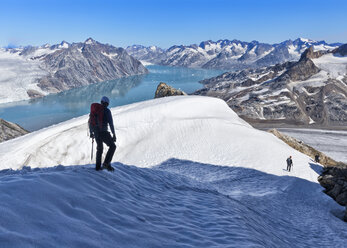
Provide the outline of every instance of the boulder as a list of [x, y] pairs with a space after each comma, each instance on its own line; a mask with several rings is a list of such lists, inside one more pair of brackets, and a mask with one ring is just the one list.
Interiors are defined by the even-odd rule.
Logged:
[[170, 86], [163, 82], [160, 82], [156, 90], [155, 94], [155, 98], [159, 98], [169, 96], [186, 95], [187, 95], [186, 93], [178, 89], [176, 89]]

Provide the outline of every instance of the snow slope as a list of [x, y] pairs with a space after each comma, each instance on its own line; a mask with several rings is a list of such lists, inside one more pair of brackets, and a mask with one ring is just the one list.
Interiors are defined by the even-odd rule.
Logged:
[[[64, 246], [75, 247], [261, 247], [299, 247], [308, 246], [343, 247], [347, 238], [346, 224], [340, 220], [342, 208], [322, 192], [322, 187], [316, 182], [321, 166], [314, 163], [306, 156], [294, 150], [271, 134], [254, 129], [240, 118], [220, 99], [195, 96], [179, 96], [151, 100], [112, 109], [117, 135], [117, 149], [113, 161], [116, 173], [96, 172], [90, 160], [91, 143], [87, 135], [87, 116], [83, 116], [0, 144], [0, 191], [0, 246], [9, 247], [23, 246], [34, 247]], [[289, 154], [293, 156], [294, 170], [290, 173], [284, 170], [285, 160]]]

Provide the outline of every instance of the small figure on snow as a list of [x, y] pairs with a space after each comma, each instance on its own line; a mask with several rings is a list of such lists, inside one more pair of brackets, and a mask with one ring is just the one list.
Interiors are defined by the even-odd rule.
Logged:
[[[106, 169], [110, 171], [114, 171], [114, 169], [110, 164], [116, 148], [115, 141], [116, 143], [116, 138], [111, 111], [108, 109], [109, 101], [108, 97], [104, 96], [101, 100], [101, 104], [97, 103], [93, 103], [91, 106], [91, 110], [89, 119], [88, 123], [89, 123], [90, 136], [93, 140], [95, 138], [97, 144], [96, 161], [96, 170]], [[109, 147], [102, 168], [101, 165], [101, 161], [103, 150], [103, 142]], [[110, 128], [113, 135], [112, 138], [108, 130], [108, 124]]]
[[320, 158], [319, 154], [316, 154], [315, 157], [315, 162], [318, 163], [320, 162]]
[[293, 165], [292, 156], [289, 156], [286, 161], [287, 163], [287, 171], [289, 171], [290, 173], [291, 168]]

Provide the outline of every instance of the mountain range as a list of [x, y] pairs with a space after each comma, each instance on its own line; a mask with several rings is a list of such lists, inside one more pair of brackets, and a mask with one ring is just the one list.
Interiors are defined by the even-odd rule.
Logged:
[[156, 64], [172, 66], [213, 69], [234, 70], [232, 71], [249, 68], [258, 68], [285, 62], [298, 60], [303, 52], [308, 48], [313, 46], [315, 50], [331, 50], [342, 44], [338, 43], [329, 44], [324, 41], [314, 41], [309, 39], [299, 38], [293, 41], [289, 40], [276, 44], [272, 44], [262, 43], [257, 41], [247, 42], [236, 40], [232, 40], [204, 41], [199, 44], [185, 45], [176, 45], [167, 49], [163, 49], [156, 46], [147, 47], [139, 45], [128, 46], [126, 49], [129, 54], [140, 60]]
[[259, 126], [280, 125], [284, 124], [289, 125], [312, 125], [328, 127], [338, 127], [345, 128], [347, 123], [347, 43], [331, 51], [322, 50], [314, 51], [313, 47], [308, 48], [297, 62], [287, 62], [271, 66], [255, 69], [247, 69], [236, 72], [227, 72], [219, 76], [201, 81], [205, 85], [204, 89], [199, 90], [194, 94], [212, 96], [224, 99], [230, 107], [244, 119], [253, 124]]
[[77, 87], [83, 86], [103, 81], [115, 79], [128, 76], [148, 73], [148, 70], [136, 59], [131, 56], [122, 48], [118, 48], [108, 44], [102, 44], [90, 38], [84, 42], [74, 43], [71, 44], [64, 41], [59, 44], [51, 46], [45, 45], [39, 47], [7, 48], [0, 49], [0, 89], [0, 103], [29, 99], [63, 91]]

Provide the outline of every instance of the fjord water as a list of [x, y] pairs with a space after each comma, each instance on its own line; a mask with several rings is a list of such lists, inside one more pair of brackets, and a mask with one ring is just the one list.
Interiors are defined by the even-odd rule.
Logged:
[[88, 113], [91, 102], [99, 102], [104, 94], [110, 98], [110, 107], [114, 107], [154, 98], [155, 91], [159, 82], [164, 82], [187, 93], [191, 93], [198, 89], [203, 87], [198, 81], [219, 75], [223, 71], [215, 70], [194, 69], [175, 67], [171, 67], [155, 65], [146, 66], [150, 74], [133, 76], [94, 84], [79, 88], [74, 89], [56, 94], [49, 95], [43, 98], [0, 105], [0, 118], [16, 123], [28, 130], [33, 131]]

